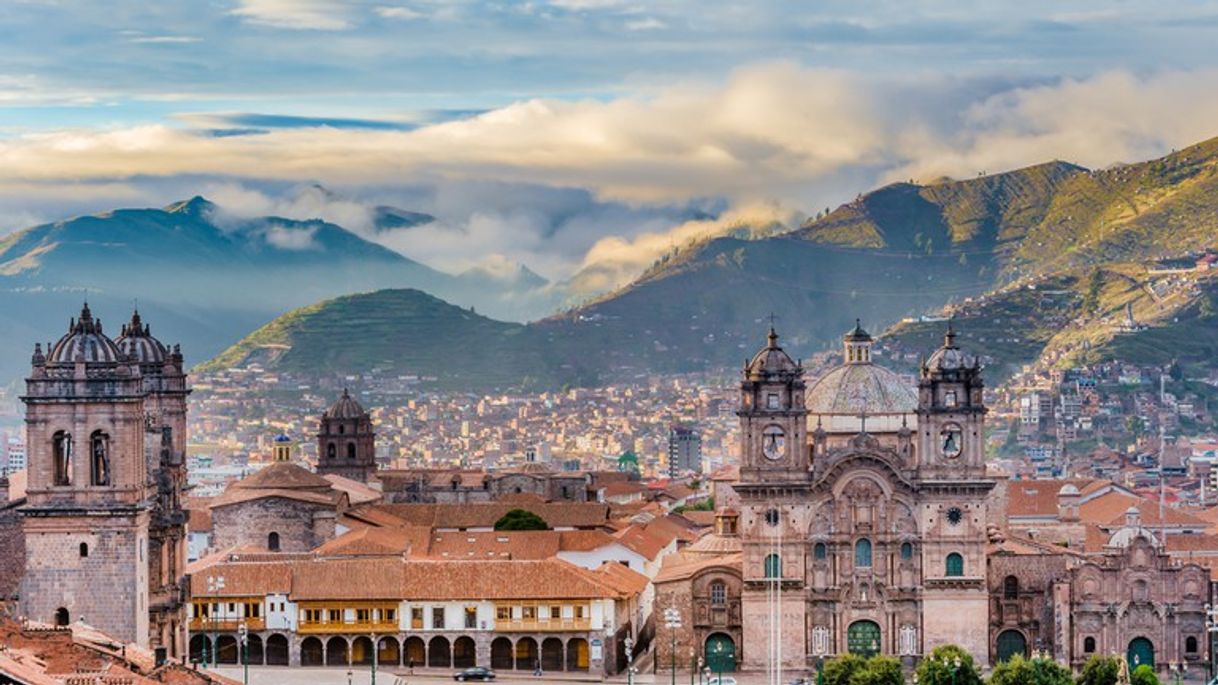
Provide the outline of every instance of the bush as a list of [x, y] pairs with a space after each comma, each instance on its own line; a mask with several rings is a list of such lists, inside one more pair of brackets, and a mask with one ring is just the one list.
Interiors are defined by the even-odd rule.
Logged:
[[982, 681], [976, 669], [972, 656], [965, 650], [955, 645], [944, 645], [934, 649], [931, 654], [920, 662], [916, 670], [919, 685], [982, 685]]
[[1117, 685], [1121, 668], [1121, 663], [1119, 657], [1092, 655], [1085, 664], [1078, 680], [1078, 685]]
[[1130, 681], [1132, 685], [1160, 685], [1160, 682], [1152, 667], [1147, 664], [1141, 664], [1134, 669]]
[[822, 673], [823, 685], [849, 685], [853, 675], [864, 667], [866, 660], [854, 654], [845, 654], [829, 660], [824, 665]]
[[495, 522], [494, 531], [538, 530], [548, 530], [549, 526], [541, 517], [532, 512], [522, 509], [512, 509]]
[[893, 657], [877, 655], [868, 659], [866, 663], [852, 674], [849, 680], [849, 685], [904, 685], [904, 680], [901, 662]]
[[1073, 685], [1073, 678], [1070, 670], [1051, 659], [1040, 658], [1029, 660], [1020, 655], [1016, 655], [996, 665], [989, 680], [990, 685]]

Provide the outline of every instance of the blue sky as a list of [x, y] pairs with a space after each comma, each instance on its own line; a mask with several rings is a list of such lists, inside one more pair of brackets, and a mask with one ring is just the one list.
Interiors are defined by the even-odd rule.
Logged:
[[[306, 189], [319, 182], [354, 203], [394, 202], [441, 218], [431, 229], [371, 237], [416, 258], [453, 270], [479, 263], [523, 262], [556, 280], [600, 260], [623, 279], [675, 241], [740, 220], [793, 221], [889, 180], [991, 172], [1055, 158], [1097, 166], [1143, 158], [1218, 134], [1218, 51], [1213, 50], [1218, 4], [1197, 2], [917, 2], [895, 1], [781, 2], [554, 0], [484, 2], [475, 0], [222, 0], [160, 1], [15, 0], [0, 5], [0, 231], [112, 206], [159, 205], [203, 191], [236, 213], [268, 211], [344, 217], [360, 231], [358, 212], [323, 204]], [[721, 222], [685, 223], [707, 213], [726, 213]]]

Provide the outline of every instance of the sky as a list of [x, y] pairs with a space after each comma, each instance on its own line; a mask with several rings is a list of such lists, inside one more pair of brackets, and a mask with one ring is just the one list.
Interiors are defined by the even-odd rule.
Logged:
[[[118, 207], [159, 206], [202, 193], [230, 214], [328, 218], [420, 261], [451, 271], [522, 264], [557, 282], [577, 275], [594, 290], [622, 283], [675, 244], [742, 223], [797, 222], [886, 182], [993, 173], [1057, 158], [1093, 167], [1149, 158], [1218, 135], [1218, 2], [1028, 1], [1016, 2], [617, 0], [106, 0], [8, 0], [0, 8], [0, 231]], [[370, 208], [381, 203], [434, 214], [436, 223], [379, 233], [369, 225]]]

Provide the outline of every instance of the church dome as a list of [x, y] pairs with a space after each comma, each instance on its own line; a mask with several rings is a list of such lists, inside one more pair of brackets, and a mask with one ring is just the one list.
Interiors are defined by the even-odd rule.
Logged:
[[857, 319], [855, 328], [843, 336], [843, 364], [825, 374], [810, 387], [807, 394], [806, 405], [810, 414], [819, 415], [868, 416], [905, 414], [914, 413], [918, 404], [918, 398], [913, 386], [896, 373], [873, 363], [871, 350], [874, 340], [862, 327]]
[[959, 370], [978, 366], [977, 357], [964, 354], [955, 343], [956, 334], [949, 321], [948, 329], [945, 334], [943, 346], [936, 350], [926, 362], [924, 367], [931, 372], [954, 372]]
[[47, 363], [71, 364], [79, 360], [89, 363], [116, 363], [123, 354], [111, 339], [104, 335], [100, 321], [93, 318], [87, 303], [83, 306], [80, 318], [71, 321], [68, 332], [52, 347], [47, 356]]
[[150, 334], [150, 327], [142, 322], [137, 309], [133, 314], [131, 322], [123, 325], [120, 337], [114, 341], [121, 353], [133, 358], [141, 364], [162, 364], [168, 355], [168, 350], [162, 343]]
[[746, 367], [746, 374], [752, 378], [786, 374], [794, 374], [800, 372], [801, 368], [777, 343], [778, 335], [772, 326], [768, 335], [766, 347], [762, 348], [752, 359]]
[[348, 390], [344, 389], [343, 393], [339, 400], [329, 407], [324, 414], [324, 417], [328, 419], [354, 419], [359, 418], [365, 415], [364, 408], [353, 398], [349, 394]]
[[1111, 548], [1128, 548], [1136, 539], [1142, 539], [1146, 541], [1153, 547], [1157, 547], [1159, 543], [1152, 531], [1141, 524], [1140, 511], [1136, 505], [1131, 505], [1125, 512], [1126, 522], [1124, 526], [1116, 530], [1109, 539], [1107, 546]]

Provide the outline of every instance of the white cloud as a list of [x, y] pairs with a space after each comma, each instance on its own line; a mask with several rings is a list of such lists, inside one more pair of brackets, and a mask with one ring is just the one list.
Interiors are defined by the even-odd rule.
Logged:
[[288, 29], [309, 30], [341, 30], [350, 28], [352, 24], [348, 4], [340, 0], [239, 0], [238, 6], [231, 12], [252, 23]]
[[378, 15], [385, 18], [404, 20], [412, 20], [424, 18], [426, 15], [414, 9], [403, 6], [380, 6], [375, 10]]
[[628, 30], [637, 31], [656, 30], [666, 28], [667, 24], [653, 17], [627, 21], [624, 25]]
[[317, 227], [299, 228], [291, 228], [280, 225], [270, 225], [265, 234], [266, 241], [271, 245], [286, 250], [299, 251], [319, 249], [319, 245], [314, 241]]
[[138, 36], [128, 39], [130, 43], [145, 44], [188, 44], [201, 42], [201, 38], [193, 36], [175, 35], [163, 35], [159, 36]]

